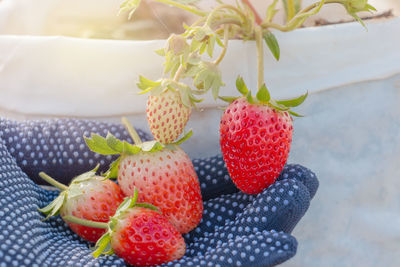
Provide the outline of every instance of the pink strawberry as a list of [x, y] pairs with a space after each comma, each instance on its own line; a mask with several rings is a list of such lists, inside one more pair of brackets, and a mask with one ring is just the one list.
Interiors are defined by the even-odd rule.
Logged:
[[[93, 254], [96, 257], [113, 252], [118, 256], [122, 258], [129, 264], [135, 266], [153, 266], [169, 262], [180, 258], [185, 254], [186, 246], [182, 236], [166, 218], [156, 211], [157, 207], [144, 203], [136, 203], [137, 195], [137, 189], [133, 197], [127, 198], [120, 206], [108, 223], [96, 223], [78, 218], [73, 216], [67, 216], [65, 219], [71, 222], [88, 226], [97, 227], [108, 230], [106, 234], [102, 236], [96, 244], [96, 249]], [[106, 252], [107, 247], [112, 248]]]
[[183, 131], [189, 119], [192, 108], [184, 105], [178, 92], [172, 89], [169, 89], [158, 95], [149, 95], [147, 102], [147, 107], [146, 112], [151, 132], [156, 140], [164, 144], [169, 144], [176, 140]]
[[[98, 166], [93, 170], [88, 172], [74, 178], [68, 187], [59, 183], [41, 171], [40, 175], [43, 179], [62, 190], [59, 196], [47, 206], [39, 210], [48, 215], [47, 218], [56, 215], [60, 213], [62, 218], [66, 216], [71, 215], [81, 218], [101, 222], [108, 222], [110, 216], [113, 216], [116, 210], [123, 200], [124, 196], [118, 185], [111, 181], [107, 180], [103, 177], [95, 175]], [[89, 227], [67, 222], [67, 223], [73, 231], [84, 239], [91, 242], [95, 242], [106, 232], [102, 229]]]
[[223, 156], [225, 162], [228, 170], [233, 181], [239, 189], [248, 194], [255, 194], [259, 193], [273, 183], [279, 175], [283, 168], [287, 160], [291, 144], [293, 127], [292, 119], [289, 114], [298, 115], [288, 109], [290, 108], [299, 105], [305, 100], [307, 94], [296, 99], [284, 101], [276, 101], [272, 100], [266, 87], [264, 86], [260, 89], [257, 95], [257, 100], [253, 98], [240, 77], [237, 82], [238, 90], [247, 97], [236, 98], [226, 109], [221, 119], [220, 126], [220, 143]]
[[[192, 163], [190, 159], [187, 155], [178, 145], [191, 136], [191, 132], [175, 143], [167, 145], [164, 145], [154, 141], [142, 143], [133, 129], [125, 120], [124, 122], [136, 143], [136, 145], [131, 145], [120, 141], [110, 134], [105, 138], [93, 134], [91, 139], [86, 138], [86, 142], [92, 151], [102, 154], [121, 154], [121, 156], [111, 167], [109, 171], [109, 177], [118, 177], [118, 181], [122, 191], [129, 196], [133, 195], [135, 186], [139, 190], [140, 194], [139, 200], [145, 202], [158, 206], [165, 217], [177, 228], [180, 233], [187, 233], [196, 227], [202, 218], [203, 206], [199, 182]], [[109, 151], [105, 151], [105, 146], [108, 146]]]

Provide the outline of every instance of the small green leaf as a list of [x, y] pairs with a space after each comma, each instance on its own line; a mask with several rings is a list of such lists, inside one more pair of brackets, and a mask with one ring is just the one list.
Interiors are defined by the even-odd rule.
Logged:
[[377, 9], [371, 5], [370, 4], [366, 4], [366, 8], [367, 10], [365, 11], [372, 11], [370, 10], [374, 11], [377, 11]]
[[122, 157], [118, 157], [116, 160], [111, 163], [109, 168], [105, 174], [104, 173], [105, 178], [110, 179], [114, 179], [118, 177], [118, 169], [121, 158]]
[[278, 42], [276, 38], [272, 32], [268, 31], [264, 31], [263, 33], [263, 37], [266, 43], [276, 60], [279, 60], [280, 58], [280, 48]]
[[249, 91], [247, 87], [244, 82], [243, 78], [240, 76], [239, 75], [236, 81], [236, 85], [237, 89], [241, 94], [245, 96], [246, 95], [247, 95]]
[[210, 58], [212, 58], [215, 45], [216, 40], [214, 36], [213, 36], [209, 38], [207, 49], [207, 52]]
[[290, 110], [289, 109], [288, 113], [296, 117], [304, 117], [304, 116], [294, 112]]
[[202, 42], [201, 48], [200, 46], [199, 53], [200, 55], [204, 53], [205, 52], [207, 47], [207, 43], [205, 41], [203, 44]]
[[91, 138], [84, 137], [85, 141], [88, 146], [90, 150], [96, 153], [103, 155], [112, 155], [119, 154], [119, 152], [114, 150], [108, 146], [106, 139], [97, 134], [92, 133], [91, 136]]
[[275, 101], [279, 104], [288, 107], [296, 107], [303, 103], [307, 97], [308, 95], [308, 91], [307, 93], [302, 95], [298, 97], [293, 99], [287, 100]]
[[275, 9], [275, 7], [278, 2], [278, 0], [274, 0], [274, 2], [270, 4], [270, 5], [267, 10], [266, 15], [266, 19], [267, 17], [268, 21], [272, 21], [275, 15], [279, 10], [277, 9]]
[[161, 82], [159, 81], [153, 81], [144, 77], [140, 75], [139, 78], [139, 82], [137, 84], [138, 88], [142, 90], [145, 90], [149, 88], [150, 87], [155, 87], [161, 85]]
[[265, 84], [264, 83], [258, 91], [256, 96], [259, 101], [267, 103], [270, 99], [270, 94]]

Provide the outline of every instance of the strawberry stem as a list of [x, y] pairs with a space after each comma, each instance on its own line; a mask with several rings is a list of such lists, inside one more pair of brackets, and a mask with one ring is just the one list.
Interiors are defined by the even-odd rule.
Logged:
[[68, 216], [61, 217], [65, 220], [65, 221], [74, 223], [85, 226], [89, 227], [105, 229], [108, 229], [108, 224], [103, 222], [97, 222], [79, 218], [77, 217], [68, 215]]
[[260, 26], [256, 26], [255, 30], [255, 34], [257, 50], [257, 54], [258, 72], [258, 79], [257, 90], [259, 90], [262, 86], [264, 83], [264, 68], [263, 49], [262, 34], [262, 30]]
[[261, 24], [262, 22], [262, 20], [260, 16], [254, 7], [250, 2], [249, 0], [242, 0], [242, 2], [248, 6], [251, 10], [253, 13], [255, 17], [255, 20], [257, 24]]
[[229, 25], [224, 25], [224, 46], [222, 51], [218, 58], [214, 61], [215, 65], [218, 65], [223, 59], [226, 53], [228, 47], [229, 35]]
[[64, 185], [65, 184], [60, 183], [53, 178], [46, 174], [47, 173], [41, 172], [40, 171], [39, 176], [48, 183], [61, 190], [62, 191], [64, 191], [68, 189], [68, 186]]
[[121, 122], [122, 120], [122, 123], [128, 132], [135, 144], [138, 145], [142, 144], [142, 141], [135, 129], [134, 129], [130, 123], [127, 119], [126, 117], [122, 117]]

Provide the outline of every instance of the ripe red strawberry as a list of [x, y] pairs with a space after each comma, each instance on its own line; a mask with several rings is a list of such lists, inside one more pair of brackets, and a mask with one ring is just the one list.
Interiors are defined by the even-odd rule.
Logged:
[[[118, 185], [111, 181], [107, 180], [103, 177], [94, 175], [98, 167], [95, 169], [74, 178], [68, 187], [57, 182], [42, 171], [39, 175], [49, 183], [63, 190], [57, 198], [47, 206], [39, 210], [48, 215], [47, 218], [55, 215], [60, 214], [62, 218], [66, 216], [71, 215], [81, 218], [101, 222], [108, 222], [110, 217], [113, 216], [118, 207], [124, 199], [124, 195]], [[89, 227], [67, 222], [67, 223], [73, 231], [84, 239], [91, 242], [95, 242], [106, 232], [102, 229]]]
[[184, 105], [178, 92], [172, 89], [169, 89], [158, 95], [149, 95], [147, 102], [147, 107], [146, 112], [151, 132], [156, 140], [164, 144], [169, 144], [176, 140], [183, 131], [189, 119], [192, 108]]
[[233, 181], [239, 189], [248, 194], [255, 194], [259, 193], [273, 183], [279, 175], [283, 168], [287, 160], [291, 144], [293, 127], [292, 119], [289, 113], [295, 115], [289, 108], [301, 104], [308, 95], [304, 95], [294, 100], [282, 101], [275, 101], [270, 99], [269, 93], [265, 86], [260, 89], [257, 95], [257, 99], [253, 99], [250, 94], [243, 81], [239, 77], [237, 84], [239, 91], [248, 96], [235, 99], [226, 109], [221, 119], [220, 126], [220, 143], [223, 156], [225, 162], [228, 170]]
[[[139, 190], [140, 194], [139, 200], [150, 203], [157, 206], [166, 218], [177, 228], [180, 233], [187, 233], [196, 227], [202, 218], [203, 206], [199, 182], [192, 163], [190, 159], [187, 155], [178, 145], [191, 136], [191, 132], [175, 143], [167, 145], [163, 145], [154, 141], [141, 143], [132, 127], [126, 126], [132, 134], [135, 141], [136, 145], [131, 145], [125, 142], [120, 141], [110, 134], [105, 138], [92, 134], [92, 139], [86, 139], [87, 144], [92, 151], [102, 154], [121, 154], [121, 157], [112, 165], [108, 177], [118, 177], [118, 181], [122, 191], [129, 196], [133, 195], [135, 186]], [[105, 150], [106, 145], [109, 150]]]
[[[153, 266], [165, 263], [181, 258], [185, 253], [186, 246], [182, 236], [166, 218], [156, 211], [157, 207], [144, 203], [136, 203], [137, 191], [135, 191], [134, 196], [130, 198], [126, 198], [108, 224], [104, 223], [95, 223], [70, 216], [66, 217], [66, 220], [76, 223], [108, 229], [107, 233], [96, 243], [96, 251], [92, 254], [96, 257], [113, 252], [118, 256], [122, 258], [129, 264], [135, 266]], [[105, 252], [108, 247], [112, 248]]]

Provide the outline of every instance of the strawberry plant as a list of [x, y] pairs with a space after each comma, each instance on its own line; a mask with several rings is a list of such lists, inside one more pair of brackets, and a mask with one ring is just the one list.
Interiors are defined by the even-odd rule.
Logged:
[[[62, 218], [72, 215], [79, 218], [101, 222], [108, 222], [110, 216], [113, 216], [118, 207], [124, 199], [124, 195], [118, 185], [102, 176], [96, 176], [96, 172], [99, 166], [94, 169], [78, 176], [73, 179], [68, 187], [58, 182], [43, 172], [39, 173], [42, 178], [50, 184], [62, 190], [59, 196], [47, 206], [38, 210], [47, 215], [46, 219], [52, 216], [60, 214]], [[67, 223], [73, 231], [84, 239], [91, 242], [95, 242], [106, 232], [102, 229], [88, 227], [68, 222]]]
[[191, 131], [175, 143], [164, 145], [156, 141], [142, 142], [134, 129], [125, 118], [123, 122], [135, 143], [134, 145], [119, 140], [109, 133], [105, 138], [93, 133], [90, 138], [85, 138], [87, 144], [91, 150], [97, 153], [105, 155], [112, 155], [119, 154], [120, 156], [112, 165], [107, 174], [107, 178], [117, 178], [122, 191], [129, 196], [133, 196], [136, 187], [140, 192], [139, 201], [143, 202], [147, 202], [157, 206], [166, 218], [182, 233], [187, 233], [196, 227], [202, 218], [203, 206], [199, 182], [192, 163], [189, 156], [178, 146], [192, 135]]
[[156, 207], [147, 203], [137, 203], [138, 195], [137, 190], [134, 190], [134, 195], [131, 197], [127, 197], [107, 223], [103, 222], [95, 222], [83, 219], [73, 216], [66, 216], [64, 219], [71, 223], [79, 224], [85, 227], [97, 228], [106, 232], [97, 242], [93, 256], [97, 257], [102, 254], [109, 255], [114, 253], [125, 260], [129, 264], [135, 266], [153, 266], [175, 260], [180, 258], [185, 254], [186, 246], [183, 237], [166, 218], [159, 213]]
[[[369, 4], [367, 0], [321, 0], [301, 9], [301, 0], [283, 0], [286, 17], [286, 23], [282, 25], [274, 22], [278, 0], [274, 0], [267, 9], [263, 19], [248, 0], [244, 0], [233, 5], [218, 1], [219, 5], [208, 12], [195, 7], [195, 1], [154, 0], [181, 8], [198, 15], [199, 19], [190, 26], [185, 26], [185, 32], [179, 35], [173, 34], [167, 41], [166, 47], [155, 52], [165, 58], [163, 78], [155, 81], [140, 76], [138, 86], [142, 93], [150, 93], [147, 103], [147, 118], [152, 132], [156, 139], [163, 143], [172, 142], [181, 134], [189, 118], [192, 107], [203, 99], [197, 97], [210, 91], [215, 99], [219, 98], [230, 103], [222, 116], [220, 126], [220, 139], [221, 149], [230, 174], [237, 187], [247, 193], [259, 193], [275, 181], [287, 160], [290, 148], [293, 128], [292, 116], [302, 116], [289, 109], [299, 105], [306, 99], [307, 93], [295, 99], [277, 101], [272, 99], [264, 81], [263, 47], [265, 43], [277, 61], [280, 57], [280, 49], [277, 39], [271, 30], [286, 32], [296, 29], [302, 25], [307, 18], [318, 13], [324, 4], [340, 4], [358, 21], [365, 27], [357, 13], [364, 11], [375, 11], [374, 7]], [[227, 51], [229, 40], [234, 38], [245, 40], [255, 40], [257, 47], [258, 77], [256, 98], [252, 97], [251, 92], [240, 77], [237, 81], [237, 88], [243, 97], [232, 97], [220, 96], [219, 91], [224, 84], [219, 66]], [[121, 6], [121, 11], [130, 10], [131, 17], [141, 0], [126, 0]], [[214, 60], [215, 46], [223, 47], [220, 53]], [[190, 85], [179, 80], [182, 78], [192, 79]]]

